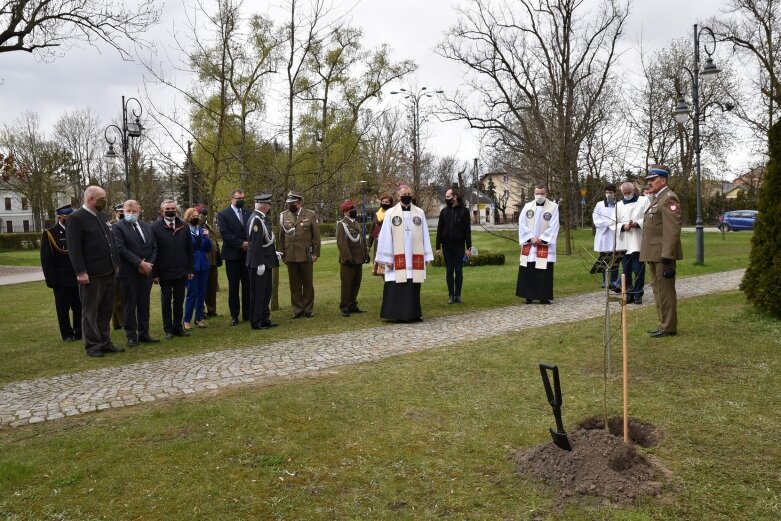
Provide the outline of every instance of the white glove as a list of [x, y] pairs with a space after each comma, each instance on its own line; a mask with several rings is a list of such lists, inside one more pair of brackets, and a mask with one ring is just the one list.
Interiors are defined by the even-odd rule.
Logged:
[[283, 255], [283, 252], [277, 251], [275, 252], [278, 260], [281, 260]]
[[262, 276], [265, 272], [266, 268], [264, 264], [257, 266], [257, 274], [258, 276]]

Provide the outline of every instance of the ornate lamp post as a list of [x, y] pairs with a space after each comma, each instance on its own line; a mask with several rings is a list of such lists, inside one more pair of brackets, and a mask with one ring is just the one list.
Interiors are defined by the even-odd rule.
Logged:
[[[122, 127], [112, 124], [107, 127], [104, 132], [104, 136], [109, 145], [108, 150], [105, 155], [106, 159], [116, 160], [119, 156], [114, 147], [117, 138], [109, 135], [109, 130], [113, 130], [119, 134], [124, 162], [125, 184], [126, 197], [131, 198], [128, 154], [130, 138], [135, 138], [140, 137], [144, 128], [139, 119], [142, 114], [142, 107], [139, 101], [135, 98], [130, 98], [126, 101], [124, 96], [122, 96]], [[138, 113], [135, 108], [130, 109], [132, 114], [135, 118], [135, 121], [128, 121], [128, 105], [132, 100], [138, 105]]]
[[[713, 80], [722, 71], [713, 63], [712, 55], [715, 50], [716, 39], [712, 30], [707, 27], [699, 28], [695, 23], [694, 28], [694, 68], [682, 67], [690, 76], [692, 81], [693, 121], [693, 143], [695, 155], [696, 195], [696, 216], [695, 225], [696, 235], [695, 239], [696, 265], [704, 265], [704, 243], [702, 209], [700, 145], [700, 119], [701, 111], [699, 93], [699, 82], [700, 78], [705, 82]], [[690, 117], [689, 106], [681, 95], [673, 112], [675, 120], [680, 124], [686, 123]], [[706, 41], [703, 46], [707, 56], [705, 66], [700, 71], [700, 39], [703, 33], [709, 35], [713, 43], [710, 49]]]
[[417, 193], [420, 182], [420, 103], [423, 98], [428, 97], [432, 97], [436, 94], [441, 94], [445, 92], [441, 90], [430, 91], [424, 86], [416, 91], [400, 88], [399, 91], [391, 91], [391, 95], [403, 95], [405, 99], [409, 100], [412, 118], [412, 130], [411, 141], [413, 148], [413, 163], [412, 167], [413, 171], [413, 193]]

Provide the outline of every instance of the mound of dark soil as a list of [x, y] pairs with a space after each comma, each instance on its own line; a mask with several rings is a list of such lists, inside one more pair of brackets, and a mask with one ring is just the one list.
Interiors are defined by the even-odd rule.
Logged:
[[563, 497], [583, 494], [606, 498], [615, 503], [629, 503], [641, 496], [660, 494], [669, 473], [659, 464], [644, 454], [633, 444], [624, 444], [623, 439], [601, 429], [593, 428], [593, 423], [584, 427], [579, 425], [568, 435], [573, 451], [564, 451], [550, 442], [515, 455], [518, 464], [517, 472], [556, 486]]

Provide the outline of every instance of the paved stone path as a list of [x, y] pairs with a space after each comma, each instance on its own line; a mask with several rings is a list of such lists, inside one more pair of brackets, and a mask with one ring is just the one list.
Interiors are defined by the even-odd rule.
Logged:
[[[459, 343], [467, 339], [475, 340], [547, 325], [573, 322], [604, 315], [604, 293], [590, 293], [556, 300], [550, 306], [520, 305], [430, 319], [418, 324], [392, 324], [356, 331], [283, 341], [259, 346], [87, 371], [8, 384], [0, 390], [0, 426], [21, 426], [89, 412], [121, 407], [231, 386], [258, 383], [282, 377], [297, 377], [330, 368]], [[676, 283], [680, 299], [738, 288], [744, 269], [715, 274], [681, 279]], [[650, 290], [646, 295], [645, 306], [654, 304]], [[405, 342], [388, 341], [403, 336]]]
[[39, 267], [25, 266], [8, 266], [2, 265], [0, 268], [0, 286], [5, 285], [23, 283], [37, 281], [43, 281], [44, 277], [42, 269]]

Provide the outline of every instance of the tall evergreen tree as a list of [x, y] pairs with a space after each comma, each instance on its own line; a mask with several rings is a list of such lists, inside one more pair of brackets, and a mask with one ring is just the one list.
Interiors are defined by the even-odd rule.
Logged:
[[781, 121], [777, 121], [768, 131], [769, 159], [763, 185], [760, 190], [758, 209], [759, 213], [755, 228], [748, 268], [741, 284], [741, 290], [746, 294], [748, 301], [762, 311], [781, 319], [781, 258], [778, 254], [781, 250]]

